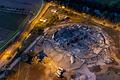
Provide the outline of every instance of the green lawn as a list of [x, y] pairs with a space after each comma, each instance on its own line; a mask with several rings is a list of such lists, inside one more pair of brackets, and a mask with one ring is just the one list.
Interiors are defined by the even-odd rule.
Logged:
[[96, 0], [96, 2], [101, 4], [106, 5], [110, 7], [116, 6], [114, 7], [118, 8], [116, 7], [120, 8], [120, 0]]
[[0, 12], [0, 50], [1, 50], [3, 46], [7, 43], [8, 43], [9, 40], [18, 33], [20, 28], [19, 25], [23, 23], [23, 22], [26, 17], [25, 15], [18, 14], [12, 13]]

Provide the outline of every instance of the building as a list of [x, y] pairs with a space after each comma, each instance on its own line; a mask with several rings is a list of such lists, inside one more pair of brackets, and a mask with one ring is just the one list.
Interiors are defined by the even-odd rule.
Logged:
[[[97, 26], [82, 24], [70, 24], [72, 25], [68, 25], [57, 28], [57, 25], [56, 28], [49, 29], [44, 33], [48, 35], [45, 35], [42, 41], [38, 41], [38, 42], [34, 48], [35, 52], [39, 52], [40, 49], [44, 49], [41, 51], [47, 56], [44, 56], [45, 58], [42, 57], [43, 62], [48, 65], [47, 66], [47, 67], [50, 66], [50, 74], [53, 73], [55, 73], [58, 77], [63, 76], [67, 77], [68, 79], [68, 80], [72, 79], [79, 80], [77, 79], [92, 80], [96, 80], [96, 76], [94, 72], [95, 72], [93, 68], [96, 66], [103, 66], [107, 65], [112, 64], [112, 56], [110, 56], [110, 54], [114, 54], [111, 49], [113, 45], [111, 44], [112, 40], [109, 37], [102, 29]], [[43, 46], [38, 46], [37, 44], [41, 44]], [[93, 71], [90, 70], [92, 67]], [[74, 77], [70, 77], [73, 76], [74, 74]], [[41, 63], [41, 60], [40, 61]]]

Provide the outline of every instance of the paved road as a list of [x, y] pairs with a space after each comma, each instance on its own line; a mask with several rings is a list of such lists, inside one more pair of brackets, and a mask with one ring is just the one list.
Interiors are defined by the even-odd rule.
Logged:
[[[48, 8], [51, 4], [47, 4], [49, 5], [45, 6], [43, 11], [41, 12], [40, 10], [38, 13], [30, 22], [29, 20], [29, 23], [21, 35], [19, 39], [15, 42], [2, 53], [1, 52], [0, 59], [0, 68], [7, 63], [8, 60], [6, 59], [9, 57], [15, 55], [16, 50], [21, 46], [23, 41], [26, 39], [27, 35], [29, 35], [29, 34], [31, 31], [32, 30], [35, 28], [35, 24], [39, 22], [39, 18], [40, 20], [46, 12]], [[99, 21], [97, 22], [96, 19], [91, 19], [95, 22], [98, 23], [99, 23]], [[79, 14], [77, 13], [73, 12], [76, 14]], [[108, 26], [109, 27], [112, 25]], [[81, 15], [80, 13], [79, 15]], [[67, 9], [66, 8], [66, 10], [67, 10]]]
[[[38, 16], [34, 18], [31, 22], [27, 24], [24, 30], [21, 34], [19, 38], [18, 37], [18, 41], [17, 39], [14, 43], [7, 47], [9, 48], [5, 49], [5, 51], [1, 53], [0, 54], [0, 69], [8, 63], [8, 62], [12, 60], [17, 53], [16, 51], [18, 51], [16, 50], [22, 46], [25, 39], [28, 38], [29, 33], [35, 28], [35, 25], [39, 20], [42, 16], [41, 12], [40, 14], [41, 9], [39, 12], [39, 15], [35, 15]], [[9, 58], [10, 58], [10, 59], [9, 60]]]
[[[40, 9], [38, 13], [30, 22], [29, 20], [29, 22], [24, 30], [20, 36], [18, 40], [11, 45], [2, 53], [0, 53], [1, 54], [0, 57], [0, 68], [7, 64], [9, 62], [7, 61], [11, 61], [7, 59], [10, 57], [14, 57], [16, 54], [17, 49], [21, 47], [22, 45], [22, 44], [29, 34], [35, 27], [36, 23], [40, 22], [39, 21], [43, 16], [46, 12], [50, 5], [54, 6], [53, 5], [53, 4], [48, 3], [48, 5], [46, 5], [42, 11], [42, 13]], [[80, 14], [75, 12], [74, 12], [76, 14]], [[95, 20], [98, 24], [100, 22], [98, 22]]]

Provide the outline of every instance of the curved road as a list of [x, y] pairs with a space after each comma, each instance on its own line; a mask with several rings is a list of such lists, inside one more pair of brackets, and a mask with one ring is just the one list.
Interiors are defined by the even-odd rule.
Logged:
[[[22, 44], [23, 46], [24, 39], [25, 41], [27, 37], [28, 39], [28, 36], [30, 33], [35, 27], [35, 25], [39, 20], [42, 16], [41, 11], [41, 9], [40, 9], [38, 13], [40, 13], [36, 15], [35, 18], [30, 21], [32, 22], [27, 23], [27, 24], [24, 30], [21, 34], [19, 38], [12, 44], [2, 52], [0, 54], [0, 69], [1, 71], [2, 67], [6, 66], [15, 56], [17, 53], [17, 49], [21, 48]], [[43, 3], [42, 2], [41, 6], [42, 8]]]
[[[33, 19], [29, 21], [24, 30], [21, 34], [19, 38], [12, 44], [9, 46], [8, 47], [4, 52], [0, 53], [0, 69], [4, 66], [8, 64], [10, 60], [11, 61], [17, 53], [17, 49], [19, 49], [23, 44], [23, 43], [26, 39], [26, 37], [27, 39], [30, 33], [35, 27], [36, 23], [40, 22], [39, 21], [43, 16], [46, 12], [47, 10], [51, 5], [54, 6], [54, 4], [49, 3], [45, 3], [47, 4], [43, 7], [45, 8], [42, 8], [42, 12], [41, 9], [39, 10], [37, 14]], [[101, 24], [105, 24], [103, 23], [105, 22], [98, 19], [92, 18], [91, 20], [95, 22]], [[111, 25], [114, 26], [111, 22], [111, 24], [108, 24], [110, 23], [105, 21], [106, 23], [106, 27], [110, 27]], [[117, 26], [119, 26], [119, 24], [116, 26], [118, 28], [114, 29], [120, 31], [120, 28], [118, 27]], [[76, 14], [80, 15], [82, 15], [76, 12], [72, 11], [72, 12]], [[64, 8], [66, 11], [70, 11], [68, 9]], [[10, 59], [8, 58], [13, 57]]]

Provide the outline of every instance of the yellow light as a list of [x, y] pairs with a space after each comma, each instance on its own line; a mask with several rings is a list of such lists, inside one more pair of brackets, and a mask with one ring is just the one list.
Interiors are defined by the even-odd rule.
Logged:
[[52, 64], [50, 63], [47, 64], [50, 66], [52, 66]]
[[66, 6], [62, 6], [63, 10], [65, 7]]

